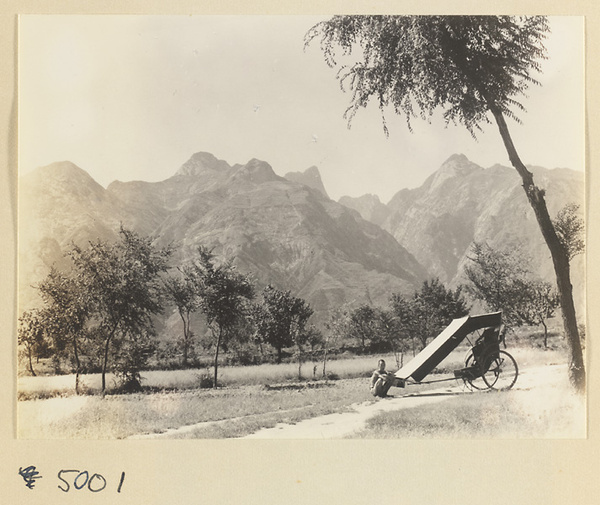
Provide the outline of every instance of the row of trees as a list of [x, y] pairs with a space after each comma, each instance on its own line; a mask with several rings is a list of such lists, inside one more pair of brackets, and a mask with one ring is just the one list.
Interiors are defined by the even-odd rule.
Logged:
[[106, 375], [109, 370], [115, 373], [128, 388], [139, 388], [140, 372], [157, 349], [156, 342], [155, 317], [168, 305], [175, 305], [183, 324], [183, 334], [175, 346], [182, 351], [182, 365], [187, 366], [195, 338], [191, 325], [191, 316], [197, 311], [202, 313], [210, 333], [213, 352], [213, 385], [217, 385], [220, 352], [231, 343], [247, 340], [252, 332], [254, 341], [271, 345], [277, 350], [280, 361], [282, 349], [291, 345], [296, 347], [300, 367], [303, 347], [319, 333], [306, 325], [314, 310], [303, 300], [269, 285], [264, 289], [260, 303], [252, 303], [256, 291], [249, 276], [237, 271], [231, 260], [220, 262], [210, 250], [200, 246], [194, 259], [176, 270], [176, 275], [167, 275], [172, 248], [155, 248], [151, 239], [121, 228], [119, 241], [113, 244], [103, 241], [91, 242], [86, 249], [74, 245], [68, 254], [72, 260], [69, 272], [52, 268], [48, 276], [37, 286], [43, 302], [42, 308], [25, 311], [19, 319], [18, 338], [27, 358], [30, 371], [34, 375], [33, 358], [51, 357], [57, 368], [66, 362], [75, 374], [78, 393], [80, 374], [91, 369], [101, 371], [103, 392], [106, 388]]
[[[66, 362], [75, 374], [78, 392], [80, 374], [92, 370], [101, 370], [103, 392], [106, 388], [106, 373], [110, 370], [131, 387], [139, 387], [140, 372], [157, 351], [155, 317], [167, 306], [175, 306], [182, 323], [182, 333], [173, 346], [181, 357], [180, 366], [188, 367], [198, 340], [192, 328], [192, 315], [198, 312], [203, 315], [213, 353], [213, 385], [217, 385], [220, 352], [231, 347], [254, 347], [264, 358], [264, 345], [275, 349], [277, 362], [282, 362], [284, 349], [293, 349], [300, 375], [303, 359], [308, 355], [322, 360], [325, 376], [327, 361], [333, 350], [349, 345], [363, 352], [394, 352], [400, 367], [405, 351], [412, 349], [413, 355], [454, 318], [466, 315], [470, 309], [463, 294], [482, 301], [489, 310], [503, 310], [505, 322], [510, 326], [541, 325], [544, 329], [544, 346], [547, 342], [547, 320], [553, 316], [559, 304], [559, 297], [552, 285], [534, 276], [524, 253], [517, 246], [507, 250], [496, 250], [484, 243], [474, 243], [465, 272], [469, 283], [454, 290], [447, 289], [438, 279], [427, 281], [411, 296], [391, 294], [387, 308], [366, 304], [340, 307], [332, 311], [322, 331], [308, 323], [314, 311], [306, 301], [268, 284], [255, 302], [255, 289], [250, 277], [237, 271], [231, 260], [220, 262], [210, 250], [200, 246], [192, 260], [168, 274], [172, 248], [157, 249], [150, 239], [121, 228], [119, 241], [112, 244], [103, 241], [91, 242], [86, 249], [74, 245], [69, 254], [73, 267], [67, 272], [53, 268], [38, 287], [44, 307], [24, 312], [19, 321], [19, 341], [34, 375], [33, 358], [51, 357], [57, 368]], [[571, 258], [583, 251], [582, 222], [577, 206], [569, 205], [558, 214], [555, 225]]]
[[414, 354], [424, 347], [453, 319], [468, 315], [469, 307], [463, 295], [463, 288], [459, 287], [454, 291], [446, 288], [437, 278], [422, 284], [421, 288], [410, 296], [395, 293], [391, 295], [387, 307], [377, 307], [367, 304], [363, 304], [355, 308], [344, 306], [333, 311], [326, 325], [330, 340], [329, 345], [352, 340], [364, 351], [391, 352], [395, 354], [398, 367], [402, 366], [404, 354], [411, 349]]

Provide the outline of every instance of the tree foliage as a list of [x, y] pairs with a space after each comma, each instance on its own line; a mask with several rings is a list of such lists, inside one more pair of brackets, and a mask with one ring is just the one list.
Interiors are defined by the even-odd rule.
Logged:
[[469, 282], [467, 289], [474, 298], [484, 301], [490, 310], [503, 312], [503, 319], [507, 325], [518, 325], [520, 321], [519, 312], [519, 307], [522, 289], [530, 275], [528, 260], [519, 246], [515, 246], [508, 249], [494, 249], [486, 243], [474, 242], [468, 257], [469, 263], [464, 270]]
[[550, 217], [545, 200], [545, 192], [534, 184], [533, 175], [519, 157], [506, 122], [506, 116], [519, 121], [515, 111], [525, 111], [521, 100], [530, 84], [538, 83], [533, 75], [541, 70], [540, 61], [547, 57], [543, 42], [550, 29], [544, 16], [336, 16], [313, 27], [305, 36], [305, 44], [318, 38], [326, 61], [331, 66], [337, 66], [337, 50], [348, 56], [354, 51], [360, 55], [350, 64], [341, 66], [337, 74], [343, 90], [346, 84], [351, 92], [351, 102], [346, 114], [350, 121], [358, 109], [366, 106], [372, 98], [376, 100], [382, 113], [384, 129], [386, 133], [385, 112], [387, 107], [406, 117], [409, 127], [411, 118], [418, 115], [426, 120], [438, 109], [442, 110], [446, 121], [464, 125], [472, 135], [493, 117], [512, 165], [521, 177], [524, 189], [552, 258], [560, 300], [565, 331], [571, 354], [569, 372], [572, 383], [579, 392], [585, 391], [585, 369], [571, 285], [569, 258]]
[[90, 242], [87, 248], [74, 245], [68, 254], [72, 261], [72, 268], [64, 273], [52, 267], [49, 275], [37, 286], [45, 306], [37, 312], [38, 322], [42, 327], [45, 337], [51, 342], [53, 355], [57, 361], [64, 358], [72, 362], [72, 368], [76, 375], [76, 390], [79, 391], [79, 376], [85, 370], [97, 363], [102, 371], [102, 391], [106, 390], [106, 374], [110, 369], [126, 383], [139, 386], [139, 373], [153, 350], [151, 338], [154, 334], [152, 316], [162, 311], [162, 286], [159, 276], [166, 271], [171, 249], [158, 249], [154, 247], [150, 238], [142, 237], [131, 231], [121, 227], [118, 241], [114, 243], [102, 241]]
[[194, 271], [188, 267], [178, 268], [178, 275], [169, 277], [164, 280], [164, 283], [167, 299], [175, 304], [178, 312], [183, 324], [183, 333], [182, 338], [177, 340], [176, 344], [180, 348], [182, 355], [182, 366], [186, 367], [191, 353], [194, 347], [193, 336], [193, 332], [191, 328], [191, 315], [199, 309], [200, 305], [200, 301], [194, 275]]
[[430, 339], [434, 338], [438, 333], [454, 319], [467, 315], [469, 310], [468, 305], [462, 294], [462, 286], [453, 290], [446, 288], [437, 278], [424, 281], [420, 290], [415, 292], [411, 299], [398, 294], [393, 294], [390, 300], [390, 307], [396, 318], [399, 331], [418, 340], [421, 349], [425, 347]]
[[368, 341], [372, 343], [377, 339], [377, 332], [378, 314], [375, 308], [368, 304], [363, 304], [350, 312], [349, 327], [349, 335], [355, 338], [359, 341], [361, 348], [364, 350]]
[[560, 241], [567, 252], [569, 261], [575, 256], [584, 252], [585, 248], [584, 234], [585, 232], [585, 225], [580, 210], [580, 205], [571, 203], [564, 206], [558, 213], [553, 223]]
[[522, 251], [522, 247], [514, 246], [509, 249], [493, 249], [486, 243], [474, 243], [469, 258], [470, 264], [465, 267], [465, 272], [469, 281], [467, 289], [474, 297], [484, 301], [491, 310], [503, 312], [503, 319], [508, 326], [532, 325], [543, 325], [545, 333], [544, 341], [547, 345], [547, 330], [546, 321], [555, 314], [555, 310], [559, 304], [558, 294], [551, 284], [543, 281], [532, 274], [529, 259]]
[[109, 365], [109, 358], [115, 351], [111, 346], [117, 346], [122, 350], [126, 348], [132, 357], [128, 360], [120, 360], [114, 370], [121, 375], [125, 382], [139, 384], [139, 371], [148, 355], [147, 348], [147, 338], [154, 335], [152, 316], [162, 311], [162, 285], [159, 274], [166, 272], [171, 252], [169, 248], [161, 249], [154, 247], [150, 238], [140, 236], [134, 232], [121, 227], [119, 234], [120, 240], [111, 244], [104, 241], [91, 242], [86, 249], [74, 245], [70, 255], [73, 261], [77, 281], [87, 294], [87, 302], [93, 314], [91, 331], [102, 341], [102, 391], [106, 389], [106, 375]]
[[30, 372], [33, 377], [37, 375], [33, 367], [33, 357], [38, 358], [43, 354], [47, 347], [47, 345], [44, 333], [43, 317], [41, 317], [38, 310], [25, 311], [19, 318], [18, 325], [18, 344], [23, 346], [24, 352], [27, 359]]
[[91, 319], [91, 305], [88, 292], [78, 279], [75, 270], [64, 274], [53, 267], [47, 277], [37, 286], [45, 305], [43, 309], [38, 312], [39, 322], [42, 326], [46, 339], [50, 342], [53, 349], [55, 362], [58, 363], [62, 357], [71, 362], [71, 368], [75, 375], [75, 392], [80, 393], [79, 381], [82, 371], [82, 354], [83, 348], [89, 335], [87, 325]]
[[213, 386], [218, 387], [218, 364], [220, 349], [234, 336], [233, 332], [240, 320], [247, 313], [246, 302], [254, 297], [254, 289], [249, 277], [237, 272], [232, 260], [228, 260], [219, 264], [214, 254], [207, 247], [200, 246], [197, 252], [197, 258], [192, 262], [191, 267], [198, 295], [200, 311], [204, 313], [207, 323], [212, 335], [212, 342], [214, 347], [213, 378]]
[[261, 303], [255, 306], [253, 313], [258, 335], [265, 342], [277, 349], [278, 362], [281, 362], [283, 348], [293, 346], [295, 347], [299, 366], [299, 375], [302, 361], [303, 346], [307, 343], [311, 336], [316, 337], [316, 331], [307, 331], [307, 324], [314, 311], [305, 300], [293, 296], [290, 291], [281, 291], [268, 284], [263, 290]]
[[472, 134], [484, 123], [488, 123], [489, 108], [492, 104], [509, 117], [516, 117], [511, 110], [515, 108], [523, 110], [519, 97], [523, 95], [530, 84], [538, 83], [531, 74], [540, 70], [540, 60], [545, 58], [546, 51], [542, 43], [548, 30], [547, 20], [542, 16], [525, 17], [497, 16], [336, 16], [314, 26], [305, 37], [306, 46], [318, 38], [326, 63], [332, 67], [338, 66], [338, 50], [343, 56], [359, 53], [358, 61], [341, 65], [338, 74], [342, 88], [351, 91], [351, 103], [345, 114], [349, 120], [372, 100], [376, 101], [383, 114], [388, 107], [406, 118], [409, 126], [412, 118], [419, 116], [426, 119], [438, 109], [443, 110], [445, 121], [463, 124]]

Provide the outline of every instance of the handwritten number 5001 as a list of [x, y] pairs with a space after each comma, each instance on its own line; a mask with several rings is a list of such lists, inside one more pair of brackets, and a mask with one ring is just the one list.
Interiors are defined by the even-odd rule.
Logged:
[[[70, 491], [71, 487], [70, 483], [62, 476], [71, 473], [75, 473], [77, 474], [72, 481], [72, 485], [76, 490], [80, 490], [86, 487], [89, 491], [94, 493], [102, 491], [106, 488], [107, 482], [103, 475], [95, 473], [90, 476], [89, 471], [69, 470], [60, 470], [58, 473], [58, 478], [64, 483], [65, 487], [59, 484], [58, 488], [65, 493]], [[117, 490], [120, 494], [126, 472], [122, 472], [121, 475]]]

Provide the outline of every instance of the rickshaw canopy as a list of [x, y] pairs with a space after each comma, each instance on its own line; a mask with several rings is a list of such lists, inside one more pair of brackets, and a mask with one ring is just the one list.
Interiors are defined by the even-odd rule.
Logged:
[[399, 379], [405, 380], [411, 378], [418, 383], [425, 377], [438, 365], [471, 333], [480, 329], [500, 327], [502, 323], [502, 312], [495, 312], [479, 315], [467, 316], [453, 320], [446, 328], [417, 355], [399, 370], [394, 375]]

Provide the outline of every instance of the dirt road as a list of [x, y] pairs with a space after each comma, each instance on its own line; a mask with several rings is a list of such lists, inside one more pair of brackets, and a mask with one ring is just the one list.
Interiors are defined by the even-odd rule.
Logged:
[[[392, 388], [391, 393], [397, 395], [392, 398], [381, 399], [375, 403], [370, 403], [354, 405], [352, 412], [332, 414], [305, 420], [293, 425], [280, 424], [272, 428], [261, 430], [244, 438], [253, 439], [334, 439], [347, 437], [365, 427], [368, 419], [382, 412], [417, 407], [428, 403], [439, 402], [459, 395], [472, 394], [486, 394], [481, 392], [472, 393], [457, 385], [419, 393], [418, 386], [410, 386], [405, 390]], [[553, 403], [562, 401], [569, 387], [565, 380], [567, 374], [566, 365], [555, 365], [526, 369], [520, 372], [518, 380], [513, 389], [515, 401], [522, 402], [533, 413], [549, 408]], [[577, 437], [586, 436], [580, 426], [572, 436]]]

